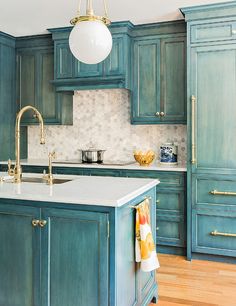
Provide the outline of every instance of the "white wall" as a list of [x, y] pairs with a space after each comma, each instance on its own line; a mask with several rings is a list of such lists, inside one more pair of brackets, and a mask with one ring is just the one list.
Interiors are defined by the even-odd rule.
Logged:
[[122, 89], [111, 89], [107, 90], [77, 91], [74, 96], [73, 126], [46, 126], [46, 144], [43, 146], [39, 145], [39, 131], [38, 126], [28, 127], [28, 137], [29, 141], [28, 148], [28, 158], [47, 158], [48, 151], [56, 150], [58, 159], [79, 159], [79, 149], [85, 149], [92, 145], [98, 149], [106, 149], [104, 157], [106, 160], [121, 161], [128, 161], [133, 160], [133, 149], [145, 150], [152, 149], [159, 155], [159, 148], [162, 143], [173, 141], [178, 145], [179, 151], [179, 161], [186, 161], [186, 126], [182, 125], [130, 125], [130, 100], [128, 90]]

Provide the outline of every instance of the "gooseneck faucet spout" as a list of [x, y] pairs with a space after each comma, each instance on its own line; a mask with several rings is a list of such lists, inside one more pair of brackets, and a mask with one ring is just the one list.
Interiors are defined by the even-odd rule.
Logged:
[[44, 131], [44, 124], [42, 116], [38, 110], [34, 107], [29, 105], [22, 108], [17, 115], [16, 119], [15, 130], [15, 164], [14, 169], [11, 169], [10, 164], [9, 167], [9, 171], [8, 171], [10, 175], [14, 175], [14, 182], [16, 183], [20, 183], [21, 181], [22, 174], [22, 170], [20, 162], [20, 127], [21, 119], [24, 113], [29, 110], [33, 110], [35, 114], [36, 118], [38, 118], [40, 125], [40, 144], [45, 144]]

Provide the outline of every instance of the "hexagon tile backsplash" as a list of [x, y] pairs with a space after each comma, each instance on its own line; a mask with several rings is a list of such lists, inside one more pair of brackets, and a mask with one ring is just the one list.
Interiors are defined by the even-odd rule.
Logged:
[[182, 125], [130, 125], [130, 102], [129, 91], [125, 89], [109, 89], [107, 90], [93, 90], [79, 91], [75, 92], [73, 101], [74, 105], [73, 118], [73, 126], [46, 126], [45, 130], [46, 142], [43, 146], [39, 145], [38, 127], [32, 126], [28, 127], [28, 158], [47, 158], [48, 152], [55, 150], [57, 155], [57, 160], [76, 159], [80, 158], [79, 149], [87, 149], [92, 146], [97, 149], [106, 149], [104, 156], [104, 160], [115, 161], [133, 161], [133, 153], [134, 149], [143, 150], [153, 149], [157, 154], [157, 161], [159, 158], [159, 151], [160, 145], [166, 142], [174, 142], [178, 147], [178, 159], [181, 163], [186, 161], [186, 126]]

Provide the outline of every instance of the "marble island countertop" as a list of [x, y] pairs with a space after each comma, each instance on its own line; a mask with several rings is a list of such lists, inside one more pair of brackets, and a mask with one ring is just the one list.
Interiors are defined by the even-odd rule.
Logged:
[[[187, 170], [186, 164], [180, 163], [176, 165], [164, 165], [159, 163], [155, 161], [151, 165], [147, 166], [141, 166], [137, 163], [135, 161], [133, 162], [128, 162], [121, 165], [121, 162], [114, 162], [108, 161], [107, 163], [105, 160], [103, 164], [91, 163], [93, 164], [80, 163], [73, 160], [71, 161], [60, 161], [55, 160], [54, 162], [53, 160], [53, 166], [66, 167], [70, 167], [89, 168], [112, 169], [137, 170], [141, 170], [162, 171], [173, 171], [186, 172]], [[30, 159], [26, 160], [22, 160], [21, 163], [22, 165], [33, 166], [43, 166], [47, 167], [48, 165], [48, 160], [46, 159]], [[2, 161], [0, 164], [7, 164], [7, 161]]]
[[[5, 172], [0, 172], [1, 177], [6, 177], [5, 181], [0, 183], [0, 198], [14, 199], [38, 201], [65, 203], [90, 205], [94, 205], [115, 207], [119, 207], [132, 200], [151, 188], [159, 184], [159, 180], [134, 178], [103, 177], [83, 176], [59, 175], [54, 175], [54, 179], [70, 179], [70, 181], [60, 184], [55, 184], [51, 186], [44, 183], [23, 182], [19, 184], [12, 183], [12, 180], [7, 177]], [[39, 174], [23, 173], [23, 177], [43, 177]]]

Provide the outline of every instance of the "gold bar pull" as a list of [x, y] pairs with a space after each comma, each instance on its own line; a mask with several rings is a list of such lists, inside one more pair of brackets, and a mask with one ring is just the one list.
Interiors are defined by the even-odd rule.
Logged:
[[236, 192], [231, 192], [221, 191], [213, 190], [209, 192], [209, 194], [216, 195], [221, 195], [232, 196], [236, 196]]
[[212, 231], [210, 234], [213, 236], [217, 236], [232, 237], [236, 237], [236, 234], [232, 233], [227, 233], [219, 232], [216, 230]]
[[35, 219], [33, 219], [32, 222], [31, 222], [33, 227], [35, 227], [39, 225], [39, 220]]
[[44, 227], [47, 223], [47, 221], [45, 220], [40, 220], [39, 222], [39, 226], [42, 227]]
[[194, 164], [196, 163], [196, 159], [195, 152], [196, 149], [195, 144], [195, 109], [196, 99], [194, 95], [192, 95], [191, 98], [192, 114], [192, 134], [191, 132], [192, 138], [192, 147], [191, 145], [192, 153], [192, 158], [191, 163]]

